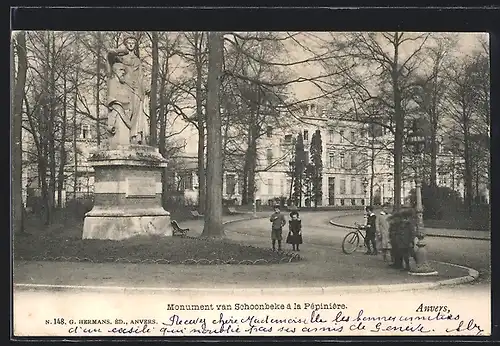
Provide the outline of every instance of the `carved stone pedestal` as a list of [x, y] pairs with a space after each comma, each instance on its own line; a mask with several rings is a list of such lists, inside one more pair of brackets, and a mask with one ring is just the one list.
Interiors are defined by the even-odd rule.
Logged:
[[94, 205], [93, 209], [87, 213], [84, 220], [83, 239], [98, 239], [121, 240], [140, 235], [172, 235], [169, 212], [163, 209], [161, 201], [162, 186], [161, 177], [166, 161], [161, 155], [156, 148], [143, 145], [128, 145], [110, 150], [103, 150], [95, 152], [88, 160], [95, 170]]

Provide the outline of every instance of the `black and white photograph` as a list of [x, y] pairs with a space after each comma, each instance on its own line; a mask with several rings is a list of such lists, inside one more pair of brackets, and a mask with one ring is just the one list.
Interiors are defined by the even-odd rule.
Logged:
[[11, 154], [13, 337], [124, 337], [325, 336], [487, 336], [491, 334], [490, 36], [485, 32], [336, 31], [92, 31], [16, 30], [11, 32]]

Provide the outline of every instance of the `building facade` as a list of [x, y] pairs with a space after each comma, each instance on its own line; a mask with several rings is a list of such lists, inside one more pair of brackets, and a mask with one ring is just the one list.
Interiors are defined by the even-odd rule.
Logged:
[[[274, 133], [272, 126], [268, 127], [267, 135], [260, 142], [258, 163], [256, 199], [263, 203], [281, 197], [290, 197], [293, 190], [290, 163], [293, 159], [295, 150], [294, 141], [300, 132], [303, 137], [307, 160], [310, 160], [310, 148], [312, 135], [319, 129], [322, 140], [322, 193], [321, 206], [357, 206], [369, 204], [371, 195], [375, 205], [394, 202], [394, 163], [391, 149], [392, 135], [382, 127], [375, 130], [365, 124], [357, 122], [336, 119], [314, 105], [308, 105], [301, 108], [297, 114], [294, 125], [285, 133], [281, 132]], [[458, 173], [459, 159], [453, 156], [450, 151], [439, 149], [437, 166], [449, 168], [438, 170], [438, 185], [449, 187], [463, 195], [464, 187]], [[415, 174], [412, 167], [408, 167], [402, 176], [401, 197], [401, 204], [408, 204], [411, 190], [415, 188]], [[304, 195], [301, 206], [310, 205]], [[450, 167], [449, 160], [455, 160], [456, 164]]]

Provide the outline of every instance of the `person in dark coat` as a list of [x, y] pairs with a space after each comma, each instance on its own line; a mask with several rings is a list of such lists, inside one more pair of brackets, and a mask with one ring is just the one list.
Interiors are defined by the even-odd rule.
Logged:
[[302, 242], [302, 230], [301, 221], [299, 217], [299, 213], [296, 211], [292, 211], [290, 214], [291, 219], [289, 222], [289, 232], [285, 243], [292, 244], [293, 250], [294, 251], [300, 251], [299, 246]]
[[364, 254], [371, 255], [377, 255], [376, 238], [376, 216], [373, 212], [373, 208], [369, 205], [366, 209], [367, 213], [367, 223], [366, 228], [365, 245], [368, 251]]
[[276, 242], [278, 242], [278, 251], [281, 251], [282, 234], [282, 230], [286, 222], [284, 215], [282, 214], [281, 213], [279, 205], [276, 205], [274, 208], [275, 212], [271, 215], [270, 220], [272, 224], [271, 234], [272, 246], [273, 251], [277, 250], [276, 249]]
[[391, 243], [394, 253], [394, 260], [393, 267], [406, 271], [410, 271], [410, 262], [409, 260], [412, 253], [413, 244], [415, 236], [415, 223], [413, 219], [411, 211], [402, 211], [396, 215], [391, 221], [390, 231], [391, 237]]

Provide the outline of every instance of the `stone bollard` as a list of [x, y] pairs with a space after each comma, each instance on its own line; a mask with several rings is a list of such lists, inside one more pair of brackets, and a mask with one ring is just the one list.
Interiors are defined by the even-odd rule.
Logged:
[[417, 235], [417, 241], [415, 247], [415, 260], [416, 264], [415, 267], [410, 270], [409, 274], [423, 276], [438, 275], [438, 272], [433, 269], [428, 262], [427, 255], [426, 242], [425, 242], [423, 234]]

